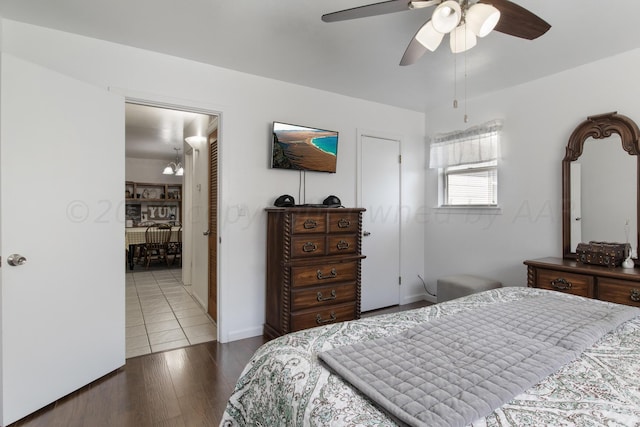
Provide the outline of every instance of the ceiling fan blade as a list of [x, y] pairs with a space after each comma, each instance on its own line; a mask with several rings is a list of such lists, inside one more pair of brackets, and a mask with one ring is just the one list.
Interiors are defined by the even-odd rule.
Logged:
[[403, 11], [412, 9], [410, 0], [390, 0], [383, 2], [357, 7], [322, 15], [321, 19], [325, 22], [332, 22], [359, 18], [379, 15]]
[[408, 45], [400, 62], [400, 66], [405, 66], [410, 65], [414, 63], [423, 56], [427, 49], [426, 47], [416, 40], [415, 36]]
[[481, 0], [478, 2], [489, 4], [497, 8], [501, 14], [499, 21], [494, 30], [506, 34], [530, 40], [536, 39], [548, 31], [552, 27], [548, 23], [528, 10], [508, 0]]

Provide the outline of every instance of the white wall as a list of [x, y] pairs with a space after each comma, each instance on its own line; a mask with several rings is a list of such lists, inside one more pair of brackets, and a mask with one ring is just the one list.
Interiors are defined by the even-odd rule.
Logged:
[[[429, 169], [426, 177], [425, 252], [425, 266], [428, 282], [434, 289], [438, 277], [454, 273], [477, 273], [500, 280], [505, 285], [526, 285], [526, 269], [522, 262], [527, 259], [549, 256], [562, 256], [561, 189], [561, 162], [565, 154], [565, 147], [572, 130], [590, 115], [616, 111], [640, 123], [640, 87], [637, 83], [637, 70], [640, 65], [640, 49], [629, 52], [535, 81], [469, 101], [467, 108], [471, 121], [463, 124], [461, 113], [447, 106], [427, 112], [426, 135], [463, 128], [496, 118], [504, 119], [501, 162], [499, 170], [499, 203], [502, 208], [502, 215], [449, 214], [432, 208], [437, 206], [437, 172]], [[614, 187], [620, 198], [629, 197], [628, 193]], [[469, 75], [469, 84], [473, 84], [473, 76]]]
[[[111, 88], [129, 97], [220, 112], [220, 171], [221, 197], [219, 301], [219, 337], [222, 342], [261, 334], [265, 311], [266, 216], [264, 210], [280, 194], [298, 194], [298, 173], [268, 168], [271, 122], [275, 120], [340, 131], [339, 156], [336, 174], [307, 173], [306, 202], [321, 202], [329, 193], [338, 195], [345, 206], [354, 206], [356, 201], [356, 129], [360, 128], [403, 136], [403, 200], [410, 201], [402, 236], [403, 272], [411, 276], [402, 292], [410, 296], [421, 292], [416, 274], [423, 272], [423, 225], [417, 211], [424, 205], [424, 118], [423, 114], [223, 69], [187, 60], [20, 23], [3, 20], [3, 51], [106, 89]], [[239, 206], [246, 209], [247, 216], [239, 216]], [[113, 260], [113, 265], [119, 268], [122, 260]], [[73, 161], [96, 161], [78, 158]]]
[[209, 260], [208, 253], [208, 237], [203, 234], [208, 228], [209, 216], [208, 206], [209, 198], [208, 184], [209, 186], [208, 172], [209, 162], [207, 142], [193, 143], [191, 152], [186, 158], [190, 161], [186, 169], [192, 171], [191, 187], [190, 191], [191, 195], [190, 200], [186, 208], [187, 214], [184, 228], [190, 237], [185, 243], [189, 245], [187, 253], [183, 260], [183, 280], [188, 270], [191, 274], [190, 281], [194, 297], [206, 308], [208, 303], [208, 264]]
[[166, 165], [171, 161], [175, 161], [175, 159], [160, 160], [158, 159], [143, 159], [126, 157], [125, 162], [125, 180], [130, 181], [145, 183], [176, 184], [182, 184], [182, 177], [171, 175], [164, 175], [162, 172]]

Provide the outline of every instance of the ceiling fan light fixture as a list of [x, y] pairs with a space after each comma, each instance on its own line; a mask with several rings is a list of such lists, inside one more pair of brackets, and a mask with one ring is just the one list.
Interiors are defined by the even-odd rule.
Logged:
[[463, 52], [472, 48], [477, 44], [477, 40], [476, 36], [472, 31], [468, 31], [466, 24], [462, 24], [450, 33], [450, 48], [453, 53], [459, 53]]
[[[322, 15], [322, 21], [331, 22], [361, 18], [435, 6], [429, 25], [424, 24], [408, 44], [399, 65], [403, 66], [413, 64], [428, 50], [435, 50], [442, 41], [430, 34], [432, 26], [437, 33], [450, 34], [453, 52], [463, 52], [473, 47], [477, 42], [476, 37], [484, 37], [494, 30], [512, 36], [529, 40], [533, 40], [545, 34], [552, 26], [527, 9], [516, 4], [511, 0], [383, 0], [377, 2]], [[468, 24], [464, 27], [467, 34], [460, 34], [460, 29], [456, 30], [456, 35], [452, 34], [461, 23]]]
[[465, 16], [465, 21], [469, 30], [479, 37], [484, 37], [490, 33], [496, 26], [500, 18], [500, 12], [498, 9], [491, 5], [483, 3], [476, 3], [469, 8]]
[[416, 40], [426, 48], [432, 52], [436, 50], [440, 44], [445, 34], [439, 32], [435, 30], [431, 21], [428, 21], [418, 32], [415, 37]]
[[433, 13], [431, 21], [434, 28], [437, 31], [444, 34], [449, 33], [457, 27], [460, 22], [462, 15], [460, 4], [454, 0], [447, 0], [437, 6]]

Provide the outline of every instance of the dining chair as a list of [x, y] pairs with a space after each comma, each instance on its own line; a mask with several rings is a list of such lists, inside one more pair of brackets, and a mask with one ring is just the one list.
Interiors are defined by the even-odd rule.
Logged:
[[162, 261], [167, 262], [167, 246], [171, 236], [171, 226], [168, 224], [154, 224], [147, 227], [145, 234], [144, 259], [146, 268], [148, 269], [152, 260], [155, 261]]
[[[140, 244], [131, 245], [133, 252], [133, 256], [132, 258], [133, 264], [145, 264], [145, 247], [146, 243], [138, 243]], [[141, 228], [145, 227], [146, 228], [152, 225], [154, 225], [157, 223], [154, 221], [143, 221], [136, 224], [136, 228]]]
[[[178, 265], [182, 266], [182, 227], [178, 222], [176, 225], [177, 229], [171, 232], [176, 234], [175, 239], [171, 239], [168, 243], [167, 248], [167, 264], [172, 266], [175, 262], [178, 257], [180, 264]], [[173, 254], [173, 257], [170, 265], [169, 263], [169, 256]]]

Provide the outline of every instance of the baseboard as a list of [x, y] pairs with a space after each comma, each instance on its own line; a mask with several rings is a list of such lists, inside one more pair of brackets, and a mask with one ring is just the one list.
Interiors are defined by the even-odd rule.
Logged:
[[426, 293], [415, 294], [417, 295], [408, 296], [404, 297], [402, 301], [401, 300], [401, 305], [403, 305], [423, 300], [435, 303], [437, 302], [437, 297], [430, 295], [425, 292]]
[[202, 301], [198, 296], [198, 295], [192, 292], [190, 295], [196, 300], [204, 310], [206, 313], [207, 311], [207, 303]]
[[237, 331], [232, 331], [227, 334], [219, 337], [219, 342], [224, 343], [235, 341], [247, 338], [250, 338], [263, 335], [263, 330], [262, 326], [257, 326], [259, 327], [255, 327]]

